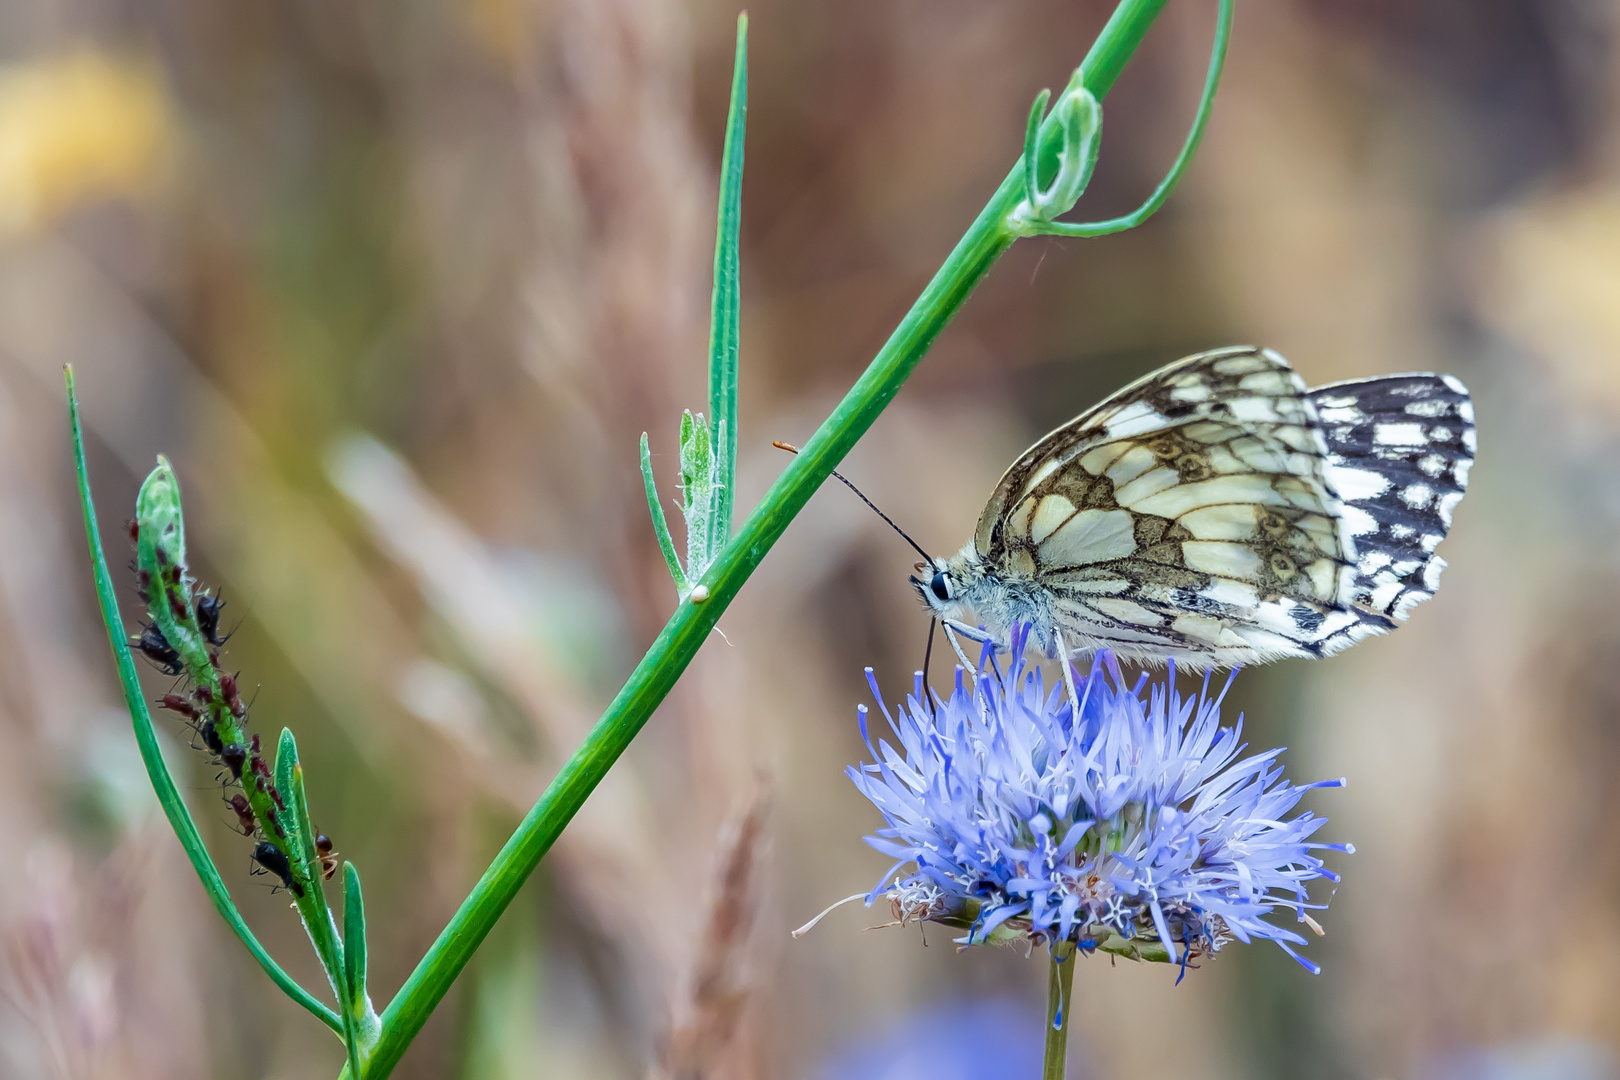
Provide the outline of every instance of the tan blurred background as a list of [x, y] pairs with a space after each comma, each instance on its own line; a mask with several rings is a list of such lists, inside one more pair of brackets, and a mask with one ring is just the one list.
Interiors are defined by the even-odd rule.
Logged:
[[[256, 729], [298, 733], [317, 821], [366, 880], [374, 996], [381, 1007], [662, 624], [675, 600], [645, 515], [635, 441], [649, 429], [664, 496], [673, 498], [678, 410], [701, 406], [715, 187], [736, 9], [707, 0], [232, 0], [12, 0], [0, 7], [0, 827], [0, 1077], [331, 1077], [341, 1046], [271, 987], [212, 913], [147, 791], [97, 619], [72, 485], [60, 366], [77, 365], [108, 549], [156, 452], [170, 454], [186, 487], [195, 570], [223, 592]], [[1071, 1077], [1616, 1080], [1620, 1050], [1620, 479], [1620, 5], [1610, 0], [1240, 0], [1225, 84], [1199, 161], [1167, 210], [1139, 232], [1101, 241], [1024, 241], [1001, 262], [846, 466], [878, 502], [935, 551], [962, 543], [999, 471], [1030, 439], [1128, 379], [1184, 353], [1241, 341], [1277, 347], [1313, 382], [1420, 368], [1453, 371], [1474, 390], [1482, 451], [1450, 541], [1445, 589], [1399, 633], [1322, 664], [1287, 662], [1239, 678], [1254, 742], [1287, 741], [1295, 778], [1349, 775], [1349, 789], [1311, 797], [1333, 838], [1354, 841], [1310, 976], [1273, 948], [1234, 946], [1180, 986], [1160, 967], [1081, 965]], [[1041, 959], [866, 928], [881, 914], [845, 909], [797, 942], [786, 931], [884, 869], [860, 838], [878, 819], [846, 782], [866, 664], [898, 695], [919, 659], [926, 624], [903, 580], [914, 556], [844, 491], [816, 496], [727, 614], [717, 635], [527, 888], [400, 1066], [399, 1077], [637, 1077], [901, 1080], [1026, 1074], [1046, 975]], [[1099, 0], [763, 0], [754, 4], [744, 222], [740, 512], [784, 465], [771, 439], [802, 440], [849, 385], [1017, 155], [1028, 101], [1068, 77], [1112, 6]], [[1214, 20], [1211, 0], [1175, 0], [1112, 95], [1088, 217], [1124, 211], [1156, 182], [1189, 122]], [[232, 889], [269, 948], [312, 988], [322, 977], [286, 900], [248, 877], [248, 850], [206, 769], [175, 735], [173, 757]]]

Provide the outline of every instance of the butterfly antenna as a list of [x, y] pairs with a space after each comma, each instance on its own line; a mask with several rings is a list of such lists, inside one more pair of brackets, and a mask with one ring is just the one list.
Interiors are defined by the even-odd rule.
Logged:
[[[914, 540], [855, 486], [851, 481], [835, 470], [830, 474], [846, 486], [908, 543], [932, 567], [934, 560]], [[800, 452], [796, 446], [780, 441], [773, 441], [773, 446], [796, 455]]]

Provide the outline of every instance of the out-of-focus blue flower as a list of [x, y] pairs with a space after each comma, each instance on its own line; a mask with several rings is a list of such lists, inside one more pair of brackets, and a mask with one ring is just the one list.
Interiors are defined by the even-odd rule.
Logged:
[[[1313, 852], [1354, 848], [1309, 840], [1327, 820], [1306, 812], [1285, 821], [1307, 789], [1343, 786], [1343, 779], [1296, 786], [1283, 779], [1279, 748], [1244, 757], [1240, 726], [1221, 728], [1218, 709], [1231, 680], [1212, 698], [1207, 674], [1196, 696], [1184, 697], [1176, 686], [1173, 664], [1163, 682], [1126, 684], [1111, 653], [1101, 652], [1078, 687], [1079, 723], [1060, 680], [1050, 692], [1024, 659], [1024, 627], [1013, 635], [1010, 672], [983, 671], [970, 691], [959, 670], [953, 694], [929, 707], [920, 676], [899, 715], [891, 715], [868, 668], [868, 680], [897, 742], [871, 741], [866, 708], [860, 708], [860, 727], [875, 763], [849, 767], [848, 776], [888, 822], [867, 843], [897, 860], [865, 901], [889, 899], [899, 922], [926, 919], [966, 928], [963, 945], [994, 941], [1075, 942], [1080, 949], [1175, 963], [1214, 952], [1229, 940], [1271, 939], [1313, 973], [1321, 970], [1294, 950], [1305, 938], [1265, 917], [1281, 907], [1316, 929], [1306, 885], [1315, 878], [1339, 879]], [[994, 660], [987, 646], [981, 669]]]
[[978, 1080], [985, 1077], [1029, 1078], [1041, 1075], [1043, 1027], [1038, 1010], [1009, 997], [940, 1003], [900, 1018], [845, 1045], [809, 1074], [814, 1080]]

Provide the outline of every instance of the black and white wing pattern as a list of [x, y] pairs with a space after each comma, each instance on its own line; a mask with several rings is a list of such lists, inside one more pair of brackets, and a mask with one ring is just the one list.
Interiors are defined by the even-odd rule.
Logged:
[[1477, 446], [1472, 404], [1466, 387], [1452, 375], [1413, 373], [1336, 383], [1313, 389], [1309, 394], [1328, 444], [1327, 478], [1344, 504], [1342, 510], [1356, 549], [1352, 603], [1375, 615], [1403, 621], [1413, 607], [1434, 595], [1445, 562], [1435, 551], [1450, 529], [1453, 511], [1463, 497]]
[[1227, 666], [1292, 656], [1323, 657], [1391, 628], [1434, 591], [1442, 561], [1434, 554], [1462, 494], [1475, 443], [1467, 391], [1451, 376], [1402, 375], [1310, 389], [1282, 357], [1268, 349], [1233, 347], [1187, 357], [1139, 380], [1034, 444], [1005, 474], [981, 516], [972, 545], [940, 568], [948, 581], [924, 597], [942, 617], [1002, 636], [1015, 622], [1030, 622], [1036, 640], [1075, 651], [1110, 648], [1129, 658]]

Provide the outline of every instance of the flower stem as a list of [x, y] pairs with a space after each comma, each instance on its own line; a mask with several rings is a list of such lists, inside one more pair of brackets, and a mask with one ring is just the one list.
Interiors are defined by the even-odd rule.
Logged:
[[[986, 272], [1015, 239], [1004, 223], [1024, 195], [1024, 167], [1016, 164], [859, 380], [782, 473], [700, 581], [710, 590], [706, 603], [682, 603], [585, 740], [517, 828], [381, 1016], [382, 1030], [366, 1072], [368, 1080], [383, 1080], [572, 816], [645, 724], [699, 650], [735, 595], [803, 506], [894, 397], [932, 343]], [[1122, 0], [1075, 76], [1099, 99], [1110, 88], [1167, 0]], [[1041, 153], [1055, 152], [1062, 136], [1056, 124], [1047, 123], [1041, 131]]]
[[1071, 1006], [1071, 994], [1075, 963], [1075, 946], [1069, 942], [1063, 942], [1052, 948], [1049, 985], [1043, 1080], [1063, 1080], [1065, 1073], [1067, 1038], [1072, 1023]]

